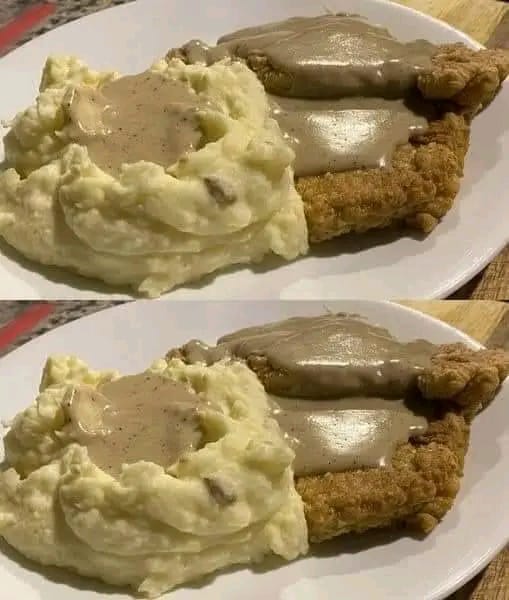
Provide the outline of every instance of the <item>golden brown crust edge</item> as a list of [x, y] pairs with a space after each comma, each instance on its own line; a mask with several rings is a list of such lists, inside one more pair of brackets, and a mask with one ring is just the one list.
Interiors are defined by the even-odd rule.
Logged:
[[[297, 188], [303, 199], [311, 243], [316, 243], [351, 232], [359, 232], [396, 225], [405, 225], [428, 234], [452, 206], [458, 191], [469, 140], [468, 123], [477, 112], [491, 102], [498, 92], [502, 83], [509, 73], [509, 50], [473, 50], [460, 43], [440, 46], [432, 61], [432, 68], [418, 77], [417, 87], [424, 98], [437, 103], [448, 111], [440, 119], [433, 121], [427, 134], [413, 139], [395, 151], [392, 162], [392, 169], [374, 169], [356, 170], [297, 179]], [[269, 91], [281, 92], [291, 86], [291, 77], [287, 74], [275, 71], [265, 57], [253, 56], [247, 61]]]
[[304, 503], [310, 541], [319, 542], [350, 532], [360, 532], [373, 528], [392, 526], [407, 526], [416, 532], [429, 533], [452, 505], [459, 488], [464, 456], [468, 445], [469, 428], [462, 416], [447, 412], [441, 419], [432, 422], [426, 435], [398, 447], [394, 455], [391, 468], [361, 470], [297, 478], [296, 487]]
[[509, 74], [509, 50], [503, 49], [487, 49], [475, 50], [460, 43], [441, 46], [432, 60], [432, 69], [419, 76], [417, 86], [423, 97], [432, 100], [448, 100], [457, 111], [472, 116], [491, 102], [497, 94], [504, 80]]
[[439, 350], [432, 358], [432, 367], [418, 377], [418, 387], [423, 397], [436, 403], [440, 403], [460, 413], [469, 421], [492, 400], [504, 380], [509, 374], [509, 353], [503, 349], [473, 350], [460, 343], [441, 345]]
[[[433, 61], [433, 70], [419, 78], [418, 87], [424, 97], [434, 101], [440, 110], [445, 100], [450, 110], [432, 121], [426, 134], [414, 137], [410, 142], [397, 148], [392, 158], [392, 168], [360, 169], [314, 176], [296, 178], [296, 186], [303, 199], [310, 242], [317, 243], [351, 232], [360, 233], [368, 230], [396, 225], [406, 225], [426, 233], [430, 232], [450, 209], [458, 192], [469, 141], [468, 106], [458, 107], [454, 100], [465, 101], [475, 99], [477, 108], [479, 97], [485, 101], [498, 90], [501, 80], [493, 75], [504, 71], [503, 67], [497, 68], [501, 62], [499, 55], [489, 51], [482, 55], [465, 47], [462, 81], [465, 87], [462, 95], [457, 85], [448, 91], [450, 74], [461, 55], [455, 44], [450, 52], [445, 45]], [[282, 91], [292, 84], [287, 74], [274, 71], [265, 57], [248, 58], [248, 63], [269, 91]], [[472, 80], [466, 79], [469, 73]]]
[[[509, 49], [473, 49], [461, 43], [439, 45], [437, 52], [431, 60], [431, 68], [420, 74], [417, 80], [417, 88], [425, 99], [436, 101], [448, 101], [451, 111], [471, 116], [490, 103], [498, 92], [504, 80], [509, 74]], [[247, 58], [247, 64], [257, 75], [268, 92], [284, 96], [292, 87], [292, 75], [274, 68], [266, 56], [254, 54]], [[185, 60], [185, 51], [173, 55]]]
[[[431, 360], [431, 367], [417, 377], [417, 386], [423, 398], [446, 410], [457, 412], [470, 421], [474, 415], [491, 401], [503, 381], [509, 374], [509, 353], [503, 350], [495, 349], [474, 350], [461, 343], [440, 345]], [[247, 363], [270, 393], [283, 396], [308, 396], [313, 394], [313, 388], [302, 389], [303, 382], [298, 382], [298, 388], [292, 378], [284, 371], [273, 369], [265, 357], [253, 356], [247, 358]], [[181, 352], [177, 350], [177, 356], [184, 357]]]
[[411, 142], [398, 147], [392, 156], [392, 169], [374, 169], [356, 170], [317, 176], [296, 178], [296, 187], [303, 199], [309, 234], [309, 242], [316, 243], [351, 232], [362, 232], [372, 229], [404, 224], [427, 233], [432, 230], [452, 206], [460, 185], [464, 160], [469, 145], [469, 126], [464, 117], [453, 113], [447, 113], [441, 119], [433, 121], [425, 134], [414, 137]]
[[[451, 507], [459, 489], [469, 437], [469, 424], [474, 415], [492, 400], [509, 371], [509, 354], [501, 350], [472, 350], [461, 344], [442, 345], [432, 359], [432, 366], [418, 378], [418, 386], [424, 399], [434, 403], [440, 412], [438, 418], [432, 421], [426, 434], [398, 447], [389, 469], [372, 469], [297, 478], [296, 487], [304, 502], [310, 538], [314, 542], [326, 540], [351, 531], [358, 532], [377, 527], [403, 526], [417, 532], [429, 533]], [[274, 381], [284, 394], [282, 374], [271, 371], [257, 359], [248, 361], [266, 387], [273, 390]]]

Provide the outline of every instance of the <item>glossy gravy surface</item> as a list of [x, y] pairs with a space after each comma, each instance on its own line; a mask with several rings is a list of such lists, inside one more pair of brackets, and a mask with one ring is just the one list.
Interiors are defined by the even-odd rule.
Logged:
[[351, 315], [341, 314], [329, 314], [316, 317], [299, 317], [255, 327], [246, 328], [220, 338], [216, 346], [209, 346], [197, 340], [190, 341], [182, 350], [187, 361], [211, 363], [227, 358], [248, 359], [248, 364], [255, 370], [269, 371], [272, 375], [264, 378], [265, 389], [274, 394], [273, 382], [283, 375], [293, 397], [272, 396], [273, 414], [295, 450], [294, 472], [299, 476], [355, 469], [388, 466], [398, 445], [427, 431], [427, 420], [420, 405], [414, 401], [417, 375], [431, 365], [431, 357], [436, 351], [436, 346], [424, 340], [402, 342], [393, 337], [388, 330]]
[[118, 474], [123, 464], [141, 461], [149, 461], [167, 467], [176, 462], [181, 456], [198, 448], [202, 440], [199, 411], [204, 402], [183, 385], [158, 375], [142, 373], [137, 375], [127, 376], [102, 385], [96, 390], [88, 386], [78, 386], [70, 392], [65, 402], [65, 407], [69, 421], [67, 428], [72, 437], [79, 443], [87, 447], [90, 459], [100, 468], [112, 474]]
[[412, 135], [423, 133], [427, 130], [428, 122], [424, 116], [412, 108], [406, 100], [402, 99], [391, 100], [371, 97], [347, 98], [335, 100], [316, 100], [287, 98], [271, 96], [272, 115], [278, 122], [285, 138], [296, 154], [294, 165], [295, 173], [300, 176], [318, 175], [325, 172], [339, 172], [351, 169], [390, 167], [393, 153], [398, 146], [407, 142]]
[[425, 416], [414, 412], [406, 400], [377, 398], [377, 397], [326, 400], [306, 400], [273, 396], [274, 407], [273, 415], [288, 438], [295, 452], [294, 469], [296, 476], [302, 476], [366, 468], [385, 467], [389, 466], [394, 452], [398, 445], [407, 441], [411, 437], [425, 433], [427, 429], [427, 420]]
[[243, 329], [220, 338], [216, 346], [208, 346], [202, 342], [194, 340], [184, 346], [184, 351], [190, 362], [203, 362], [210, 364], [227, 355], [250, 360], [253, 365], [264, 362], [274, 371], [282, 370], [294, 388], [302, 387], [302, 396], [323, 397], [376, 396], [387, 397], [401, 397], [413, 386], [417, 374], [430, 365], [430, 358], [436, 349], [434, 345], [424, 340], [401, 342], [393, 337], [387, 329], [373, 325], [362, 319], [342, 314], [328, 314], [315, 317], [295, 317], [283, 321]]
[[137, 75], [122, 77], [107, 83], [97, 90], [83, 85], [74, 89], [67, 100], [66, 106], [70, 122], [67, 131], [73, 142], [86, 146], [92, 161], [109, 173], [118, 174], [122, 164], [148, 161], [167, 167], [172, 165], [188, 153], [198, 148], [202, 137], [197, 111], [205, 105], [190, 86], [185, 82], [169, 79], [160, 74], [147, 71]]
[[216, 46], [210, 46], [198, 40], [192, 40], [182, 47], [189, 61], [210, 64], [226, 57], [247, 59], [255, 69], [261, 64], [277, 73], [285, 74], [284, 78], [268, 80], [268, 91], [282, 95], [303, 98], [337, 98], [351, 95], [360, 96], [400, 97], [415, 85], [418, 73], [430, 66], [431, 58], [436, 51], [436, 46], [425, 40], [402, 42], [393, 37], [387, 29], [368, 23], [364, 18], [354, 15], [329, 14], [313, 17], [296, 17], [259, 26], [242, 29], [220, 37]]

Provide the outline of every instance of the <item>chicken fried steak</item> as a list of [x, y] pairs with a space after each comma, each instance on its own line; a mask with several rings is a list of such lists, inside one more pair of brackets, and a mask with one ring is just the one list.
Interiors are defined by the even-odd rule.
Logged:
[[256, 73], [271, 97], [273, 114], [296, 153], [295, 170], [297, 188], [303, 199], [311, 242], [319, 242], [350, 232], [359, 232], [395, 225], [405, 225], [426, 232], [431, 231], [452, 206], [458, 191], [469, 140], [469, 125], [473, 116], [493, 99], [509, 72], [509, 52], [505, 50], [473, 50], [461, 44], [438, 46], [424, 40], [401, 43], [385, 29], [371, 24], [359, 16], [329, 14], [316, 17], [298, 17], [241, 30], [224, 36], [212, 47], [196, 39], [168, 53], [169, 58], [177, 57], [185, 61], [210, 63], [227, 57], [244, 61]]
[[169, 352], [167, 357], [209, 364], [222, 359], [244, 360], [256, 374], [274, 401], [273, 415], [290, 438], [294, 440], [296, 488], [304, 501], [310, 539], [318, 542], [349, 532], [361, 532], [371, 528], [397, 526], [426, 534], [433, 529], [452, 505], [458, 491], [469, 439], [470, 423], [477, 412], [491, 401], [509, 371], [509, 353], [497, 350], [473, 350], [461, 344], [436, 346], [424, 340], [400, 342], [384, 328], [373, 326], [355, 315], [330, 315], [297, 318], [241, 330], [221, 338], [215, 347], [196, 340]]

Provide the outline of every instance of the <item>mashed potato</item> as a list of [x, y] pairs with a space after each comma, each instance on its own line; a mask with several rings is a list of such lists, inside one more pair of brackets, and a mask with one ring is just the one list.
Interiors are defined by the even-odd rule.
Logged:
[[[86, 447], [77, 444], [65, 434], [66, 412], [63, 399], [69, 387], [84, 384], [95, 387], [120, 376], [115, 372], [94, 372], [75, 358], [63, 357], [49, 360], [42, 379], [40, 394], [34, 404], [16, 417], [5, 439], [6, 457], [10, 467], [0, 474], [0, 533], [6, 541], [26, 556], [43, 564], [70, 568], [81, 574], [119, 585], [128, 584], [149, 596], [155, 596], [181, 583], [231, 564], [253, 562], [272, 552], [289, 560], [307, 551], [307, 531], [302, 502], [294, 487], [291, 464], [294, 456], [270, 413], [267, 396], [255, 375], [241, 363], [218, 363], [209, 368], [202, 365], [187, 366], [179, 360], [159, 361], [148, 371], [185, 384], [209, 403], [202, 420], [210, 442], [166, 468], [149, 461], [124, 465], [116, 478], [97, 467], [89, 458]], [[203, 479], [220, 476], [234, 493], [235, 501], [224, 504], [213, 501]]]
[[[141, 161], [124, 164], [118, 174], [105, 171], [91, 160], [87, 146], [74, 143], [70, 130], [66, 99], [75, 87], [99, 88], [119, 77], [117, 73], [94, 72], [75, 57], [47, 59], [36, 104], [17, 116], [4, 142], [8, 169], [0, 175], [0, 235], [24, 255], [40, 263], [67, 267], [89, 277], [99, 278], [111, 284], [128, 285], [152, 298], [175, 286], [231, 264], [255, 262], [271, 251], [289, 260], [307, 251], [307, 231], [302, 202], [295, 189], [290, 165], [295, 157], [272, 118], [264, 90], [254, 74], [242, 64], [186, 65], [179, 60], [159, 61], [150, 70], [172, 80], [185, 81], [210, 107], [200, 111], [200, 125], [206, 144], [170, 166]], [[226, 186], [234, 202], [218, 202], [205, 183], [212, 178]]]

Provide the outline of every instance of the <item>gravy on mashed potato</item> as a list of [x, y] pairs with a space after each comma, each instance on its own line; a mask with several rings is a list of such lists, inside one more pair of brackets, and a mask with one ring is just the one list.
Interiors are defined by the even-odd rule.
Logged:
[[36, 104], [16, 116], [4, 140], [7, 169], [0, 174], [0, 236], [25, 256], [42, 264], [62, 266], [113, 285], [127, 285], [150, 298], [229, 265], [259, 262], [270, 252], [290, 260], [308, 251], [308, 236], [303, 204], [295, 188], [291, 167], [295, 155], [272, 117], [264, 88], [245, 64], [186, 65], [179, 60], [157, 62], [142, 74], [123, 76], [108, 72], [95, 72], [73, 56], [47, 59]]
[[100, 468], [111, 473], [119, 473], [123, 464], [136, 462], [140, 460], [149, 461], [166, 467], [176, 462], [184, 453], [194, 451], [201, 445], [202, 437], [199, 408], [205, 404], [198, 395], [189, 391], [184, 385], [158, 375], [147, 373], [122, 378], [102, 384], [96, 389], [89, 386], [80, 386], [70, 389], [64, 403], [69, 420], [68, 426], [71, 437], [87, 448], [90, 459]]
[[89, 155], [93, 162], [108, 172], [118, 173], [123, 164], [144, 160], [165, 166], [174, 164], [187, 153], [197, 149], [203, 136], [197, 110], [208, 105], [189, 85], [182, 81], [169, 79], [160, 74], [148, 71], [138, 75], [122, 77], [106, 83], [100, 89], [84, 86], [79, 86], [70, 90], [70, 97], [66, 103], [71, 123], [67, 131], [72, 141], [87, 147]]
[[308, 550], [308, 535], [302, 500], [295, 489], [293, 469], [294, 452], [271, 414], [270, 400], [253, 372], [244, 364], [186, 365], [180, 360], [160, 360], [144, 373], [124, 377], [115, 372], [95, 372], [73, 356], [48, 359], [36, 402], [16, 416], [4, 440], [7, 467], [0, 471], [0, 536], [27, 557], [45, 565], [55, 565], [117, 585], [130, 585], [143, 594], [153, 598], [177, 585], [233, 564], [256, 563], [272, 552], [290, 561]]

